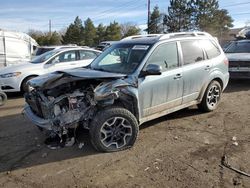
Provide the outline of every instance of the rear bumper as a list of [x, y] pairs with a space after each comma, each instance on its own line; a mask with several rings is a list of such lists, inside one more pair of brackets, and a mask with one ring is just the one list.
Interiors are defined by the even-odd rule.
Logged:
[[49, 120], [38, 117], [36, 114], [34, 114], [29, 106], [29, 105], [26, 104], [24, 108], [24, 114], [32, 123], [41, 128], [48, 130], [52, 130], [51, 123]]
[[231, 74], [227, 73], [224, 77], [223, 83], [224, 81], [223, 86], [223, 91], [224, 91], [228, 84], [229, 80], [229, 75]]

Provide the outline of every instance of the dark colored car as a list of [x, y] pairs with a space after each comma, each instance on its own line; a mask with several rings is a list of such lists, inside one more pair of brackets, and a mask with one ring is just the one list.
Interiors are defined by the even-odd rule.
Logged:
[[244, 40], [240, 40], [232, 42], [229, 47], [225, 50], [226, 55], [229, 61], [229, 68], [230, 78], [243, 79], [249, 79], [250, 77], [250, 40], [246, 39]]

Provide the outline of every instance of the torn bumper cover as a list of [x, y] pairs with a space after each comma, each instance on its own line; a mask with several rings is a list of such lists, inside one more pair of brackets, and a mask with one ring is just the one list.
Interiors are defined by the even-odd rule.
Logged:
[[24, 108], [24, 115], [34, 124], [43, 129], [50, 130], [52, 130], [52, 128], [50, 120], [48, 120], [41, 118], [34, 113], [33, 112], [27, 103]]

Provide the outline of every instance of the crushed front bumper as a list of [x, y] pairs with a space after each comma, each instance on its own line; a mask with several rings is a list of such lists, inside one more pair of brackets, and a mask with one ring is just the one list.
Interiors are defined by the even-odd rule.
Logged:
[[33, 112], [29, 106], [29, 105], [26, 104], [24, 108], [24, 114], [31, 122], [37, 126], [46, 130], [52, 130], [51, 124], [50, 120], [44, 119], [39, 117], [35, 114]]

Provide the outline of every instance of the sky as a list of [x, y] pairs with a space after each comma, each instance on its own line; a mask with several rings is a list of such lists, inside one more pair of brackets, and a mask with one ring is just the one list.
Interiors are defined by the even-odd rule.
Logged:
[[[88, 17], [92, 19], [95, 25], [102, 23], [106, 25], [114, 21], [121, 23], [125, 23], [130, 22], [139, 25], [143, 30], [146, 26], [147, 20], [147, 0], [0, 0], [0, 29], [11, 30], [26, 32], [31, 29], [37, 30], [48, 31], [49, 29], [49, 20], [51, 20], [52, 26], [52, 31], [59, 31], [65, 29], [69, 24], [73, 22], [76, 16], [79, 16], [82, 20], [86, 20]], [[250, 21], [250, 0], [219, 0], [220, 9], [227, 9], [234, 20], [234, 27], [236, 28], [245, 26], [247, 21]], [[161, 12], [166, 13], [169, 4], [169, 0], [151, 0], [151, 9], [158, 4]]]

